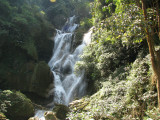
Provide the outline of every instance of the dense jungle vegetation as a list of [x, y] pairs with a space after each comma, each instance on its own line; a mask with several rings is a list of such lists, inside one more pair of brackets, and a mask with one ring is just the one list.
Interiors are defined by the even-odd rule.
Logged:
[[99, 120], [148, 120], [160, 120], [159, 105], [160, 107], [159, 98], [159, 80], [160, 70], [159, 47], [160, 43], [159, 39], [160, 27], [160, 10], [159, 8], [160, 2], [155, 0], [95, 0], [91, 5], [92, 21], [94, 26], [93, 31], [91, 44], [86, 47], [83, 54], [81, 55], [82, 61], [78, 62], [76, 67], [77, 71], [80, 69], [85, 68], [86, 72], [86, 76], [88, 80], [88, 95], [80, 100], [75, 101], [75, 103], [71, 103], [70, 109], [73, 111], [68, 114], [68, 118], [78, 120], [88, 120], [92, 119]]
[[[76, 69], [77, 74], [80, 69], [85, 69], [85, 74], [88, 85], [87, 90], [87, 95], [80, 99], [72, 102], [67, 109], [65, 117], [60, 119], [75, 120], [160, 120], [160, 32], [160, 4], [159, 0], [0, 0], [0, 120], [4, 120], [8, 119], [13, 120], [26, 120], [33, 116], [34, 116], [35, 103], [43, 105], [50, 101], [50, 96], [47, 96], [48, 90], [54, 86], [49, 86], [53, 81], [53, 76], [47, 63], [52, 55], [53, 43], [51, 39], [56, 33], [56, 28], [61, 29], [68, 17], [73, 15], [77, 15], [77, 21], [80, 25], [75, 32], [73, 47], [74, 48], [82, 42], [83, 35], [90, 27], [93, 30], [91, 43], [85, 48], [83, 53], [81, 56], [81, 61], [77, 62], [75, 69]], [[60, 115], [64, 113], [63, 109], [60, 109]]]

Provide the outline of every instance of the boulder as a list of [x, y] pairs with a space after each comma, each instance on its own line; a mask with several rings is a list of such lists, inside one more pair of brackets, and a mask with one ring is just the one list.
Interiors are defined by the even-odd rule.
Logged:
[[6, 109], [5, 113], [6, 117], [12, 120], [23, 120], [27, 119], [32, 116], [34, 115], [34, 108], [30, 99], [29, 99], [23, 94], [17, 91], [4, 90], [6, 91], [1, 91], [0, 94], [0, 102], [1, 100], [4, 104], [6, 102], [4, 101], [9, 101], [9, 104], [6, 104]]
[[57, 120], [57, 119], [54, 112], [50, 111], [48, 111], [44, 113], [45, 120]]
[[67, 113], [70, 112], [70, 109], [66, 106], [62, 104], [55, 104], [55, 107], [53, 108], [53, 112], [55, 112], [56, 117], [60, 119], [61, 120], [65, 120]]

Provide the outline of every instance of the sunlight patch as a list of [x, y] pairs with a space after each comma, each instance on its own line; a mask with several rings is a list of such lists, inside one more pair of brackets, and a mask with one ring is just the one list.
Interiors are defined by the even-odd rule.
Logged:
[[56, 0], [50, 0], [50, 2], [56, 2]]

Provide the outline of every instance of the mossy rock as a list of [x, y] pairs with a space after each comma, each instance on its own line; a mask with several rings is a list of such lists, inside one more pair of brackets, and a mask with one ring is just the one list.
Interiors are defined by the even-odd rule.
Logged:
[[25, 95], [20, 92], [16, 91], [4, 90], [6, 91], [2, 91], [0, 94], [0, 99], [3, 101], [8, 100], [6, 101], [10, 101], [10, 105], [7, 105], [6, 111], [5, 114], [7, 117], [8, 118], [12, 120], [26, 120], [30, 117], [34, 115], [34, 108], [30, 99], [28, 99]]
[[61, 120], [65, 120], [67, 113], [71, 111], [70, 110], [69, 107], [66, 106], [62, 104], [55, 104], [55, 107], [53, 108], [53, 112], [55, 112], [56, 117], [60, 119]]
[[31, 78], [34, 71], [35, 65], [35, 63], [33, 62], [28, 62], [26, 63], [22, 65], [21, 65], [19, 70], [14, 72], [8, 72], [8, 76], [6, 81], [7, 83], [7, 88], [12, 89], [20, 90], [26, 92], [24, 91], [29, 91], [29, 89], [31, 85], [30, 82], [31, 84]]
[[50, 69], [47, 64], [43, 61], [42, 61], [37, 64], [36, 65], [34, 69], [34, 70], [31, 80], [31, 84], [30, 91], [35, 93], [43, 97], [46, 97], [50, 89], [50, 86], [53, 82], [53, 75], [50, 70]]
[[57, 120], [57, 119], [54, 112], [50, 111], [48, 111], [44, 113], [45, 120]]
[[37, 62], [39, 63], [35, 63], [31, 61], [22, 65], [20, 70], [18, 71], [20, 72], [12, 72], [11, 74], [9, 71], [6, 77], [7, 77], [6, 83], [8, 88], [10, 89], [14, 89], [22, 91], [26, 93], [33, 93], [41, 97], [46, 98], [47, 95], [50, 89], [50, 86], [53, 82], [53, 75], [50, 70], [49, 66], [43, 61]]
[[0, 62], [0, 67], [1, 65], [0, 72], [0, 88], [3, 89], [21, 89], [16, 87], [22, 87], [24, 90], [24, 86], [20, 84], [23, 83], [28, 83], [27, 78], [29, 78], [31, 73], [33, 73], [30, 68], [26, 68], [29, 67], [27, 66], [32, 64], [33, 68], [31, 69], [34, 69], [34, 65], [35, 63], [33, 57], [28, 54], [26, 50], [21, 48], [21, 47], [15, 45], [7, 42], [5, 42], [5, 43], [0, 50], [1, 50], [2, 54], [3, 57], [1, 57]]

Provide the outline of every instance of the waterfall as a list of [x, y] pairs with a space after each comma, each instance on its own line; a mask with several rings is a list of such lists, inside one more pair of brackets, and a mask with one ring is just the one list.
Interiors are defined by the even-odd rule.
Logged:
[[53, 94], [54, 96], [54, 101], [50, 104], [51, 106], [55, 103], [63, 104], [67, 105], [76, 97], [82, 97], [85, 93], [86, 82], [84, 80], [84, 71], [82, 71], [77, 77], [74, 73], [74, 66], [76, 62], [76, 61], [80, 60], [79, 56], [82, 52], [85, 45], [85, 42], [84, 42], [76, 48], [74, 52], [71, 52], [71, 47], [73, 34], [78, 25], [74, 23], [75, 19], [75, 16], [73, 16], [68, 19], [61, 31], [57, 29], [57, 33], [54, 39], [54, 48], [53, 55], [51, 59], [48, 64], [50, 67], [54, 75], [54, 86], [53, 90], [51, 90], [49, 94]]
[[[75, 52], [71, 52], [72, 40], [75, 29], [78, 27], [78, 24], [75, 24], [75, 16], [69, 18], [62, 29], [63, 30], [57, 30], [57, 33], [54, 39], [54, 44], [53, 55], [50, 60], [48, 64], [50, 68], [53, 73], [54, 77], [54, 87], [49, 93], [49, 95], [53, 95], [55, 97], [54, 98], [53, 102], [48, 105], [51, 107], [53, 107], [55, 103], [68, 105], [70, 102], [76, 98], [79, 98], [85, 95], [85, 89], [87, 85], [87, 84], [84, 79], [84, 70], [82, 70], [78, 76], [74, 74], [74, 68], [76, 61], [78, 61], [80, 60], [79, 55], [82, 54], [83, 50], [83, 49], [91, 40], [91, 31], [90, 31], [84, 35], [83, 41], [82, 44], [77, 47], [74, 51]], [[42, 114], [40, 113], [45, 111], [38, 111], [37, 114]]]

